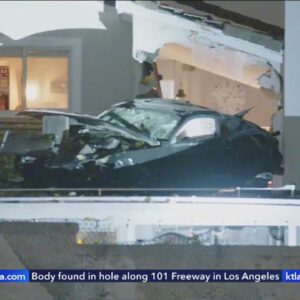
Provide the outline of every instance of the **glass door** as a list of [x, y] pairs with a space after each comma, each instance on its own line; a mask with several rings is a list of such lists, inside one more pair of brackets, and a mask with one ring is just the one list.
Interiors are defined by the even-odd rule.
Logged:
[[1, 48], [0, 51], [0, 111], [7, 110], [22, 110], [23, 88], [22, 80], [23, 72], [23, 66], [22, 61], [23, 53], [21, 48]]
[[33, 50], [29, 50], [27, 54], [26, 74], [25, 105], [26, 108], [41, 109], [69, 109], [69, 60], [67, 51]]
[[60, 109], [65, 110], [69, 108], [69, 51], [65, 50], [47, 49], [36, 49], [24, 47], [20, 48], [9, 48], [1, 47], [0, 52], [0, 110], [21, 110], [29, 108], [36, 109]]

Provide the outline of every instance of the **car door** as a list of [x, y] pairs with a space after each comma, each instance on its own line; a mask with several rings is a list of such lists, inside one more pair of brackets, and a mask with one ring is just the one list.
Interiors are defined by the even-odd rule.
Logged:
[[[224, 172], [222, 165], [224, 146], [223, 148], [222, 139], [220, 135], [220, 121], [218, 116], [214, 115], [202, 115], [189, 118], [182, 124], [174, 134], [170, 141], [170, 145], [174, 149], [172, 173], [177, 179], [177, 187], [214, 187], [221, 186], [224, 184], [220, 180], [223, 176], [222, 172]], [[183, 151], [177, 151], [181, 149]]]
[[260, 144], [260, 139], [256, 135], [260, 133], [255, 127], [247, 123], [241, 119], [233, 116], [230, 116], [225, 119], [222, 125], [224, 142], [228, 150], [226, 153], [226, 159], [228, 162], [228, 170], [231, 174], [232, 180], [235, 185], [242, 185], [247, 180], [263, 171], [261, 168], [264, 164], [263, 160], [265, 159], [261, 150], [263, 150]]

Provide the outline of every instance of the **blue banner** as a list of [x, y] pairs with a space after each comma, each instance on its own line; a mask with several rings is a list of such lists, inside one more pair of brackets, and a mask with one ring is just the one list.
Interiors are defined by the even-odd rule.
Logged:
[[221, 282], [253, 282], [257, 283], [266, 282], [300, 283], [300, 270], [163, 270], [97, 270], [93, 269], [91, 270], [0, 270], [0, 283], [15, 282], [46, 282], [50, 283], [61, 282], [118, 282], [139, 282], [143, 283], [152, 282], [196, 282], [200, 283]]
[[292, 282], [290, 283], [294, 282], [295, 283], [300, 282], [300, 270], [283, 270], [282, 273], [282, 282]]
[[140, 282], [144, 283], [149, 282], [197, 282], [201, 283], [218, 282], [281, 282], [282, 278], [282, 271], [278, 270], [30, 270], [30, 281], [41, 282]]
[[14, 283], [19, 282], [29, 282], [29, 271], [27, 270], [0, 270], [0, 283], [5, 282], [10, 282]]

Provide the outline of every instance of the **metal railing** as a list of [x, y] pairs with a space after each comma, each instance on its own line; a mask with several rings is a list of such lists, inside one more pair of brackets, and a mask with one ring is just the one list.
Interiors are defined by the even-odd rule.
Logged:
[[[292, 198], [295, 197], [296, 191], [295, 185], [286, 185], [284, 186], [275, 188], [269, 187], [264, 188], [252, 187], [246, 187], [224, 188], [219, 189], [215, 188], [0, 188], [0, 199], [7, 196], [11, 193], [20, 194], [22, 198], [27, 194], [31, 193], [37, 196], [44, 197], [43, 193], [48, 194], [53, 194], [57, 195], [66, 194], [70, 196], [83, 196], [87, 194], [91, 194], [99, 196], [106, 195], [121, 195], [125, 196], [129, 193], [132, 195], [154, 195], [159, 196], [160, 194], [164, 195], [180, 195], [183, 193], [192, 196], [206, 196], [204, 195], [213, 196], [218, 196], [223, 197], [230, 194], [231, 196], [242, 197], [248, 192], [254, 193], [258, 196], [264, 192], [272, 193], [281, 192], [288, 192], [287, 196]], [[18, 195], [14, 196], [18, 198]]]

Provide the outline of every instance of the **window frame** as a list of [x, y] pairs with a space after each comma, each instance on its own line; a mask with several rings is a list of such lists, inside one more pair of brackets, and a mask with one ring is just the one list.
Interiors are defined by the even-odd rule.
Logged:
[[27, 60], [28, 52], [33, 50], [39, 52], [45, 52], [47, 56], [48, 52], [63, 51], [69, 52], [68, 53], [68, 109], [54, 109], [62, 111], [74, 111], [80, 113], [82, 110], [82, 102], [81, 98], [82, 94], [82, 82], [81, 78], [82, 68], [82, 42], [80, 38], [67, 38], [53, 37], [47, 36], [49, 37], [32, 37], [19, 40], [8, 40], [4, 37], [0, 37], [0, 43], [2, 43], [0, 50], [0, 56], [16, 57], [20, 57], [22, 60], [22, 108], [26, 110], [26, 95], [25, 90], [26, 86]]
[[[26, 93], [27, 85], [28, 71], [29, 73], [28, 63], [28, 59], [33, 58], [49, 58], [62, 57], [67, 58], [68, 64], [68, 68], [67, 72], [68, 80], [67, 78], [68, 83], [67, 92], [67, 107], [65, 108], [50, 107], [44, 108], [32, 108], [35, 109], [44, 109], [53, 110], [68, 111], [70, 108], [71, 104], [70, 97], [71, 93], [70, 74], [71, 76], [70, 67], [70, 51], [62, 49], [44, 49], [31, 47], [31, 48], [26, 49], [26, 55], [23, 59], [23, 89], [24, 93], [23, 98], [23, 109], [28, 109], [28, 107], [27, 102], [28, 102]], [[24, 70], [24, 64], [26, 64], [25, 69], [25, 73]], [[29, 53], [33, 51], [37, 53]]]
[[[176, 129], [175, 131], [170, 139], [170, 144], [179, 144], [183, 143], [185, 144], [191, 142], [199, 141], [203, 141], [215, 138], [219, 136], [220, 136], [220, 124], [219, 119], [217, 116], [210, 114], [200, 114], [202, 115], [197, 115], [187, 118], [182, 122], [180, 124]], [[177, 141], [176, 138], [181, 129], [189, 122], [192, 120], [196, 119], [200, 119], [201, 118], [211, 118], [215, 120], [216, 127], [216, 131], [214, 135], [200, 137], [196, 137], [188, 138], [187, 140], [183, 141]]]

